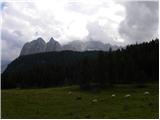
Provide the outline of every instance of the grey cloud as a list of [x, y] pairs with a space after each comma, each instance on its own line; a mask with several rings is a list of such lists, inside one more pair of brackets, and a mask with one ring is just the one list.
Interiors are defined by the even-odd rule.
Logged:
[[[16, 48], [12, 47], [14, 48], [8, 46], [4, 47], [6, 48], [2, 47], [1, 52], [2, 52], [1, 55], [1, 60], [9, 60], [10, 61], [14, 59], [18, 56], [19, 56], [20, 50], [20, 48], [14, 47]], [[2, 45], [4, 46], [5, 41], [3, 39]], [[7, 43], [6, 42], [6, 44], [7, 44]]]
[[25, 41], [24, 41], [19, 38], [22, 38], [18, 35], [17, 37], [17, 34], [23, 34], [21, 32], [17, 30], [18, 31], [10, 32], [10, 31], [6, 29], [2, 29], [1, 33], [1, 37], [3, 41], [4, 40], [12, 47], [19, 47], [23, 45]]
[[102, 42], [109, 40], [108, 35], [107, 37], [107, 33], [106, 35], [105, 32], [103, 28], [97, 23], [99, 22], [94, 22], [92, 23], [88, 23], [87, 27], [88, 33], [89, 31], [88, 38], [88, 39], [99, 40], [104, 41]]
[[96, 6], [86, 5], [87, 4], [80, 2], [75, 2], [77, 1], [73, 2], [69, 2], [66, 6], [66, 9], [77, 12], [84, 14], [91, 15], [97, 12], [100, 7], [102, 7], [102, 5], [101, 4]]
[[4, 10], [7, 6], [8, 5], [4, 2], [2, 2], [1, 4], [0, 2], [0, 6], [1, 10]]
[[17, 30], [16, 29], [13, 33], [20, 37], [24, 35], [20, 32], [22, 31]]
[[12, 32], [11, 32], [8, 30], [3, 28], [2, 30], [1, 28], [1, 37], [2, 47], [1, 45], [2, 49], [2, 59], [5, 60], [3, 59], [8, 60], [10, 60], [16, 57], [17, 56], [18, 56], [20, 50], [25, 41], [24, 42], [23, 38], [16, 34], [22, 34], [21, 32], [17, 30]]
[[159, 19], [158, 12], [158, 2], [148, 1], [147, 2], [141, 1], [135, 1], [137, 2], [131, 1], [133, 2], [128, 2], [124, 3], [124, 5], [126, 8], [126, 18], [120, 23], [119, 30], [120, 35], [125, 39], [127, 43], [133, 43], [138, 42], [148, 41], [157, 35], [158, 31], [158, 17]]
[[103, 25], [105, 26], [100, 26], [98, 22], [96, 20], [95, 22], [89, 23], [88, 22], [87, 29], [89, 33], [87, 37], [88, 40], [93, 40], [100, 41], [104, 43], [109, 43], [113, 45], [118, 45], [116, 44], [121, 45], [123, 44], [119, 42], [114, 40], [114, 37], [117, 37], [109, 34], [114, 32], [110, 31], [110, 29], [109, 24]]
[[[119, 22], [114, 23], [114, 16], [111, 15], [104, 10], [104, 15], [102, 11], [98, 11], [102, 8], [112, 8], [112, 4], [98, 0], [97, 4], [89, 5], [84, 2], [80, 1], [76, 2], [67, 2], [65, 8], [61, 8], [57, 7], [55, 10], [53, 6], [52, 10], [44, 9], [37, 7], [36, 3], [26, 2], [22, 2], [13, 3], [15, 2], [5, 3], [3, 6], [2, 17], [2, 32], [1, 30], [2, 36], [2, 57], [11, 59], [17, 57], [19, 52], [22, 47], [24, 43], [32, 40], [40, 36], [47, 40], [51, 37], [53, 37], [58, 40], [62, 43], [73, 40], [72, 37], [74, 37], [74, 29], [68, 32], [67, 28], [70, 24], [72, 20], [78, 21], [85, 20], [85, 25], [79, 25], [74, 28], [88, 30], [88, 34], [87, 39], [85, 35], [84, 39], [98, 40], [102, 42], [121, 45], [123, 42], [120, 43], [116, 42], [115, 37], [119, 36], [118, 32], [117, 27], [113, 26], [116, 24], [118, 27]], [[132, 43], [138, 40], [140, 41], [145, 40], [151, 40], [148, 38], [154, 35], [158, 28], [158, 2], [126, 2], [121, 6], [125, 6], [126, 10], [126, 17], [124, 21], [120, 24], [119, 31], [121, 35], [128, 43]], [[123, 16], [124, 12], [123, 10], [119, 10], [119, 8], [114, 7], [113, 3], [113, 9], [108, 9], [112, 11], [116, 10], [116, 15]], [[80, 16], [75, 19], [77, 17], [67, 16], [72, 12]], [[106, 24], [103, 26], [103, 20], [106, 20]], [[102, 25], [99, 24], [100, 20], [102, 20]], [[92, 19], [88, 19], [89, 16]], [[108, 18], [113, 18], [111, 20]], [[55, 4], [58, 2], [54, 2]], [[86, 27], [87, 23], [87, 29]]]

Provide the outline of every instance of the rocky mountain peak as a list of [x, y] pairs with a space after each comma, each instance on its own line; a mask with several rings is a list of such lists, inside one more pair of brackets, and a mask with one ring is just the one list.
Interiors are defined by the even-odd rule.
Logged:
[[25, 55], [37, 53], [45, 52], [46, 43], [45, 42], [40, 36], [38, 39], [37, 37], [37, 39], [30, 42], [27, 42], [23, 47], [21, 51], [20, 56], [23, 55]]
[[61, 44], [52, 37], [50, 38], [49, 42], [46, 43], [40, 36], [38, 39], [37, 37], [37, 39], [27, 43], [24, 45], [21, 51], [20, 56], [23, 55], [38, 53], [45, 52], [59, 51], [64, 50], [81, 51], [96, 50], [109, 51], [110, 48], [114, 49], [112, 50], [116, 50], [120, 47], [118, 46], [114, 46], [109, 44], [105, 44], [99, 41], [94, 40], [84, 41], [75, 40], [66, 44], [62, 46], [61, 45]]
[[38, 39], [37, 37], [37, 41], [45, 42], [40, 36]]
[[54, 38], [52, 36], [49, 41], [50, 42], [55, 42]]
[[46, 45], [46, 51], [45, 49], [46, 52], [55, 51], [60, 51], [61, 50], [61, 46], [59, 42], [53, 39], [53, 37], [51, 37], [51, 38], [47, 44]]

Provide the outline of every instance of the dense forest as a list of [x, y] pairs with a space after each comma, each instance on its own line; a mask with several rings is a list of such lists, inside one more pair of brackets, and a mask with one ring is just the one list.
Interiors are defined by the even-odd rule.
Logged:
[[122, 48], [115, 51], [109, 50], [108, 52], [100, 51], [86, 51], [82, 52], [66, 51], [52, 52], [21, 56], [16, 59], [11, 63], [9, 65], [6, 69], [1, 76], [1, 83], [2, 89], [15, 88], [39, 88], [59, 86], [70, 85], [79, 85], [83, 89], [90, 89], [95, 87], [104, 88], [111, 87], [117, 84], [135, 84], [141, 86], [145, 85], [145, 83], [158, 82], [159, 78], [159, 39], [156, 39], [149, 42], [145, 42], [140, 44], [129, 45], [122, 49]]

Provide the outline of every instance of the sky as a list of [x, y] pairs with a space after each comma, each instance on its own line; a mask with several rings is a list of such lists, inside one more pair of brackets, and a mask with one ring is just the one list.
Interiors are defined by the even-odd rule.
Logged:
[[124, 46], [124, 45], [138, 43], [150, 40], [158, 36], [159, 18], [159, 5], [158, 1], [144, 1], [110, 0], [47, 0], [1, 0], [0, 3], [1, 28], [0, 26], [1, 34], [1, 60], [12, 60], [19, 56], [20, 51], [25, 43], [41, 37], [42, 37], [47, 43], [52, 36], [56, 40], [62, 44], [75, 40], [83, 40], [81, 41], [93, 40], [102, 41], [100, 42]]

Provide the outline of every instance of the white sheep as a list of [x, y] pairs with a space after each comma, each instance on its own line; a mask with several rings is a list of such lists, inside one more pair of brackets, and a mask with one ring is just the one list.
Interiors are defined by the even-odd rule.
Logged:
[[113, 94], [112, 93], [111, 97], [115, 97], [117, 95]]
[[95, 103], [99, 101], [97, 99], [93, 99], [92, 102], [93, 103]]
[[144, 95], [149, 95], [150, 94], [147, 90], [146, 92], [145, 90]]
[[127, 94], [123, 97], [126, 97], [127, 98], [132, 96], [129, 94]]
[[73, 93], [70, 91], [67, 93], [70, 95]]

